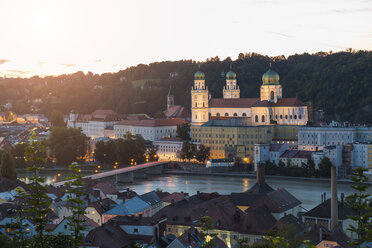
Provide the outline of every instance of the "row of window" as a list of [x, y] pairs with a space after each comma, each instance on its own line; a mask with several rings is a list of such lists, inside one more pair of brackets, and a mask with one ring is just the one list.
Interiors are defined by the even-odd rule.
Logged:
[[[242, 117], [246, 117], [247, 115], [248, 114], [244, 113], [243, 112]], [[224, 115], [226, 117], [230, 116], [228, 115], [230, 114], [226, 112]], [[216, 113], [216, 116], [219, 117], [221, 116], [220, 113]], [[234, 113], [233, 116], [236, 117], [239, 115], [236, 113]]]

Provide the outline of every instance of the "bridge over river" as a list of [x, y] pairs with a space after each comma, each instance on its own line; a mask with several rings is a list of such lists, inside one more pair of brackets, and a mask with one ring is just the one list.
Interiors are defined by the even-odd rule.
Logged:
[[[115, 177], [116, 182], [132, 183], [135, 178], [141, 179], [146, 178], [148, 174], [155, 175], [161, 174], [162, 170], [162, 166], [168, 164], [168, 161], [162, 161], [160, 162], [150, 162], [119, 169], [103, 172], [82, 177], [85, 178], [89, 178], [93, 180], [102, 180], [111, 177]], [[57, 182], [51, 184], [57, 187], [65, 184], [67, 182], [64, 181]]]

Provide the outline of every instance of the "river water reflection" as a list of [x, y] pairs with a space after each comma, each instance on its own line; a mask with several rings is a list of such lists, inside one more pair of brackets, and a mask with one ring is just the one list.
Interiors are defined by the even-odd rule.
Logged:
[[[154, 176], [147, 179], [136, 179], [134, 183], [119, 183], [117, 186], [119, 190], [124, 190], [129, 187], [131, 189], [135, 190], [139, 195], [156, 189], [160, 189], [164, 191], [173, 192], [186, 192], [192, 195], [199, 191], [208, 193], [213, 192], [217, 192], [221, 194], [229, 194], [233, 192], [242, 192], [247, 190], [254, 185], [256, 181], [254, 178], [224, 177], [220, 176], [178, 175], [165, 175], [161, 176]], [[331, 197], [330, 186], [330, 182], [322, 181], [293, 180], [281, 179], [266, 179], [266, 182], [273, 188], [284, 188], [299, 199], [305, 209], [310, 209], [317, 205], [321, 202], [321, 194], [326, 191], [327, 197]], [[47, 183], [51, 183], [54, 179], [59, 180], [67, 177], [69, 173], [66, 171], [52, 173], [50, 172], [44, 174], [46, 178]], [[339, 195], [343, 192], [346, 196], [354, 193], [349, 183], [338, 183], [338, 191]], [[18, 173], [19, 178], [27, 182], [30, 175], [27, 173]], [[372, 185], [367, 191], [372, 195]]]

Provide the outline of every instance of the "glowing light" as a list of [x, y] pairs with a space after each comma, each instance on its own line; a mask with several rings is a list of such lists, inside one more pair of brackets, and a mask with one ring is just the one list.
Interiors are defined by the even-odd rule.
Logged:
[[62, 175], [59, 173], [56, 175], [59, 177]]
[[98, 173], [98, 170], [95, 170], [95, 173]]
[[115, 169], [118, 167], [115, 165], [114, 168]]
[[100, 165], [97, 166], [99, 170], [101, 167]]

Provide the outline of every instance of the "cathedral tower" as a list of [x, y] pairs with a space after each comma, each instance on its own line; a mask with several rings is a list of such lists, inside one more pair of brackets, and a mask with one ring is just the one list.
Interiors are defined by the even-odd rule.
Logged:
[[267, 100], [275, 103], [279, 100], [278, 99], [282, 98], [282, 87], [279, 82], [279, 74], [274, 71], [270, 69], [265, 73], [263, 74], [262, 78], [263, 84], [261, 85], [260, 94], [260, 100], [263, 101]]
[[226, 86], [224, 86], [223, 93], [223, 98], [240, 98], [240, 90], [238, 86], [237, 87], [236, 77], [236, 73], [230, 70], [226, 75]]
[[193, 125], [201, 125], [209, 120], [209, 108], [208, 110], [209, 94], [208, 89], [205, 85], [205, 75], [202, 71], [197, 71], [194, 75], [194, 86], [192, 87], [191, 94], [191, 108], [192, 116], [191, 120]]

